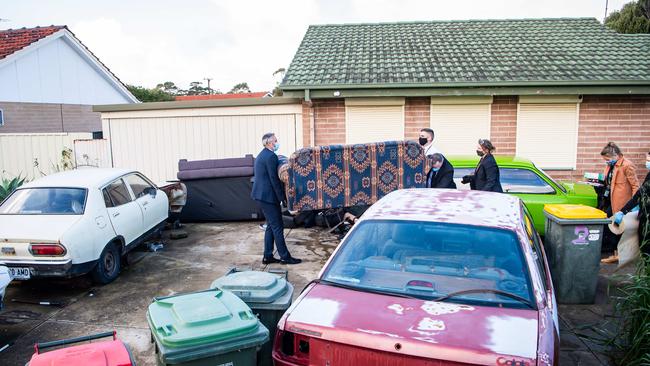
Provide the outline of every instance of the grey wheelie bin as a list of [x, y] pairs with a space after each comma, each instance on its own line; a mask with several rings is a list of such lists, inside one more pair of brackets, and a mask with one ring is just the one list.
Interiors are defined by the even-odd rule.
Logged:
[[547, 255], [557, 301], [564, 304], [590, 304], [594, 302], [595, 298], [598, 275], [600, 267], [600, 256], [604, 225], [611, 223], [603, 211], [585, 205], [557, 204], [550, 204], [544, 206], [544, 214], [546, 218], [544, 244]]
[[278, 322], [284, 313], [291, 305], [293, 294], [293, 286], [286, 280], [287, 272], [283, 271], [273, 273], [257, 271], [241, 271], [237, 269], [232, 269], [224, 276], [216, 280], [211, 284], [210, 288], [219, 288], [231, 291], [245, 302], [259, 318], [261, 322], [270, 332], [270, 341], [263, 345], [258, 356], [258, 366], [271, 366], [273, 342]]
[[229, 291], [220, 289], [213, 289], [205, 291], [155, 298], [147, 310], [147, 318], [150, 328], [158, 365], [206, 366], [213, 365], [248, 366], [257, 364], [257, 352], [263, 343], [268, 343], [269, 336], [268, 331], [245, 303]]

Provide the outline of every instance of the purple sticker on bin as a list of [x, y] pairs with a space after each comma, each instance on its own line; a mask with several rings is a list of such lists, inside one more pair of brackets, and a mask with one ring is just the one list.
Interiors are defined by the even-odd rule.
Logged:
[[585, 226], [576, 226], [574, 230], [576, 237], [572, 242], [575, 245], [585, 245], [589, 244], [589, 229]]

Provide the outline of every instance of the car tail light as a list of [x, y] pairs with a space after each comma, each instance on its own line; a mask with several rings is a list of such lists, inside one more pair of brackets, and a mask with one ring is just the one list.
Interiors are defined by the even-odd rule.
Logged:
[[62, 256], [66, 254], [66, 249], [60, 244], [30, 244], [29, 251], [32, 255], [37, 256]]
[[274, 348], [274, 355], [280, 359], [297, 365], [309, 365], [310, 339], [308, 336], [280, 330], [278, 330], [276, 334]]

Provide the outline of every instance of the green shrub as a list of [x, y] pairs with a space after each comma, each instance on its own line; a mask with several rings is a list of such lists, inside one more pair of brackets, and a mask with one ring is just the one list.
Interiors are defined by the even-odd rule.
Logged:
[[19, 176], [11, 179], [4, 178], [4, 176], [0, 182], [0, 202], [5, 201], [3, 200], [10, 195], [13, 191], [25, 183], [25, 178]]
[[617, 365], [650, 365], [650, 257], [644, 256], [636, 273], [629, 275], [624, 285], [620, 288], [621, 296], [617, 297], [616, 310], [617, 314], [621, 316], [622, 322], [618, 334], [612, 343], [617, 348], [621, 356], [616, 358]]

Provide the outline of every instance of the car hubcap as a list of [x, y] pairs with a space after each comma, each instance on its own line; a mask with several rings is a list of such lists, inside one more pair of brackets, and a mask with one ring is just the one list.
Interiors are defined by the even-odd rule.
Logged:
[[113, 273], [115, 268], [115, 259], [113, 253], [109, 252], [108, 252], [105, 257], [104, 264], [105, 269], [105, 273], [109, 275]]

